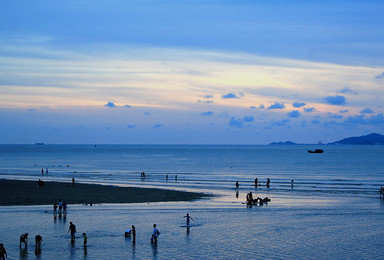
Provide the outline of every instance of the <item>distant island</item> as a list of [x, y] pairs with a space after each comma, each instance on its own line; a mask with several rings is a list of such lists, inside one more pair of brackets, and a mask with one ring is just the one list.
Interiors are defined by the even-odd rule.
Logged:
[[287, 142], [273, 142], [268, 145], [296, 145], [298, 144], [290, 141], [285, 141]]
[[370, 133], [372, 134], [364, 135], [366, 136], [352, 137], [347, 138], [328, 144], [333, 144], [352, 145], [384, 145], [384, 135], [379, 134], [375, 133]]
[[[351, 137], [340, 140], [335, 142], [329, 143], [327, 144], [330, 145], [384, 145], [384, 135], [383, 135], [376, 133], [372, 133], [367, 135], [356, 137]], [[286, 141], [284, 142], [273, 142], [268, 145], [297, 145], [299, 144], [290, 141]]]

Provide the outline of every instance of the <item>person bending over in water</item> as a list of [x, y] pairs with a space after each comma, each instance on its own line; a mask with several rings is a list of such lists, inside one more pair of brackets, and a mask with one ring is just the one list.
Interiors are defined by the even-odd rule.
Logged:
[[21, 249], [21, 244], [24, 243], [25, 247], [27, 247], [28, 241], [28, 233], [24, 233], [26, 234], [22, 234], [20, 237], [20, 242], [19, 246]]
[[194, 221], [192, 217], [190, 217], [190, 216], [187, 212], [186, 216], [183, 217], [186, 218], [186, 224], [189, 225], [190, 224], [190, 220]]

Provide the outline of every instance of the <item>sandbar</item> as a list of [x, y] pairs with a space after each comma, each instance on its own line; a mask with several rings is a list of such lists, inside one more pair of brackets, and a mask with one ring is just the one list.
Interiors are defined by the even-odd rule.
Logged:
[[92, 184], [87, 184], [75, 183], [74, 187], [71, 183], [45, 181], [44, 186], [38, 187], [37, 181], [10, 180], [0, 179], [0, 206], [23, 205], [51, 205], [61, 199], [68, 204], [87, 204], [91, 203], [95, 204], [104, 203], [131, 203], [154, 202], [183, 201], [191, 201], [201, 199], [210, 195], [200, 193], [171, 190], [151, 188], [123, 187]]

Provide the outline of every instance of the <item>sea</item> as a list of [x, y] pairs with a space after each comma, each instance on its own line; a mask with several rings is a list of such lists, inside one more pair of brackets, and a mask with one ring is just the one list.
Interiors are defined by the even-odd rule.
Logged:
[[[30, 206], [0, 206], [0, 243], [4, 243], [9, 259], [241, 259], [381, 259], [384, 254], [384, 200], [380, 196], [379, 190], [384, 184], [384, 146], [378, 145], [168, 145], [46, 145], [0, 145], [0, 177], [4, 179], [37, 180], [70, 182], [74, 177], [76, 182], [131, 187], [145, 187], [200, 192], [214, 196], [190, 202], [173, 202], [116, 204], [70, 205], [66, 215], [58, 216], [52, 213], [52, 205]], [[245, 197], [251, 191], [254, 197], [269, 198], [269, 203], [250, 207], [245, 204]], [[123, 232], [134, 224], [137, 230], [136, 242], [124, 237]], [[30, 234], [29, 248], [19, 248], [19, 235], [26, 232]], [[76, 241], [72, 244], [68, 230], [69, 222], [75, 223], [78, 231]], [[157, 244], [150, 243], [152, 224], [157, 224], [160, 233]], [[34, 237], [37, 233], [43, 237], [42, 251], [34, 251]], [[187, 212], [194, 219], [189, 227], [185, 224]], [[88, 245], [83, 247], [82, 232], [87, 233]], [[324, 153], [307, 153], [315, 149], [323, 149]], [[270, 178], [270, 186], [266, 186], [266, 178]], [[140, 175], [145, 171], [145, 179]], [[255, 186], [256, 177], [259, 185]]]

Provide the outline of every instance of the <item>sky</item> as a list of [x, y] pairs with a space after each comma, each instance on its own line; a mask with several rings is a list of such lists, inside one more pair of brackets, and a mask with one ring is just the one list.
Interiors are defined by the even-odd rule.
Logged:
[[294, 0], [210, 1], [168, 1], [84, 0], [80, 1], [4, 0], [0, 4], [0, 144], [26, 144], [40, 142], [51, 144], [267, 144], [271, 142], [288, 141], [303, 143], [333, 142], [348, 137], [376, 133], [384, 134], [384, 0], [330, 1]]

